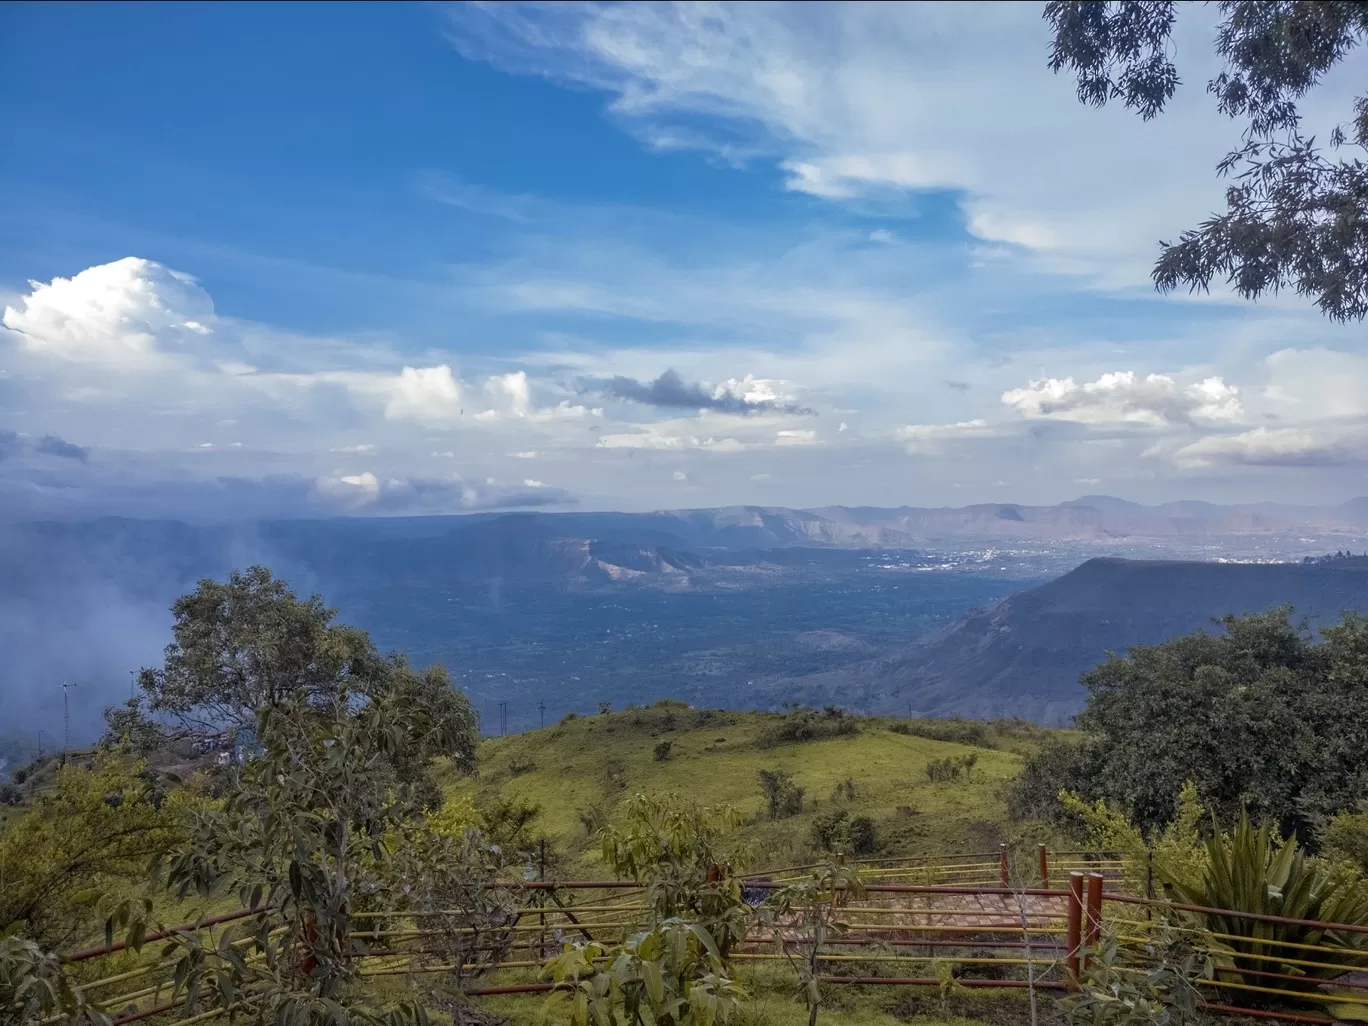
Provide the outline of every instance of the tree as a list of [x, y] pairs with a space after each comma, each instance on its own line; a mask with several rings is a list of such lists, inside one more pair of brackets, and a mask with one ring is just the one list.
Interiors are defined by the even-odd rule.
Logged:
[[[1368, 149], [1368, 95], [1356, 99], [1349, 124], [1332, 131], [1328, 151], [1303, 132], [1297, 103], [1368, 34], [1368, 4], [1359, 0], [1223, 0], [1215, 48], [1226, 68], [1206, 85], [1222, 112], [1245, 123], [1242, 141], [1218, 166], [1220, 174], [1235, 176], [1226, 194], [1227, 210], [1182, 233], [1177, 243], [1164, 242], [1152, 275], [1158, 289], [1168, 292], [1181, 285], [1204, 292], [1217, 277], [1223, 278], [1243, 297], [1252, 299], [1290, 287], [1310, 298], [1333, 320], [1361, 320], [1368, 312], [1368, 165], [1359, 159], [1327, 156], [1347, 146]], [[1170, 55], [1170, 42], [1179, 6], [1174, 0], [1053, 0], [1044, 9], [1055, 34], [1048, 62], [1052, 70], [1075, 72], [1079, 101], [1098, 107], [1117, 99], [1148, 120], [1161, 113], [1181, 82]]]
[[[839, 909], [848, 900], [861, 898], [865, 890], [856, 869], [840, 860], [824, 865], [807, 880], [792, 884], [775, 893], [767, 904], [766, 916], [778, 939], [777, 943], [797, 974], [803, 987], [803, 996], [809, 1012], [808, 1026], [816, 1026], [822, 996], [819, 984], [821, 949], [832, 934], [845, 934], [850, 925], [839, 918]], [[797, 932], [807, 950], [796, 959], [783, 937], [790, 932]]]
[[[427, 763], [435, 756], [450, 756], [461, 771], [472, 769], [479, 737], [477, 713], [439, 665], [415, 672], [402, 655], [381, 656], [364, 630], [336, 622], [336, 613], [317, 594], [301, 600], [265, 567], [255, 565], [244, 572], [234, 571], [225, 582], [202, 579], [195, 590], [174, 602], [173, 642], [166, 647], [163, 667], [142, 669], [137, 681], [142, 695], [106, 712], [106, 744], [126, 740], [143, 750], [169, 739], [187, 741], [203, 749], [237, 751], [262, 711], [303, 701], [321, 706], [333, 705], [345, 694], [356, 700], [392, 695], [398, 706], [419, 711], [428, 729], [403, 735], [408, 748], [394, 753], [393, 768], [407, 784], [421, 783]], [[429, 788], [427, 798], [434, 803], [438, 796]]]
[[647, 885], [645, 926], [618, 946], [591, 942], [569, 946], [545, 968], [556, 983], [569, 987], [569, 995], [557, 994], [552, 1000], [567, 1001], [570, 1026], [640, 1026], [645, 1010], [658, 1026], [705, 1026], [729, 1020], [745, 994], [730, 974], [729, 951], [744, 938], [750, 921], [736, 874], [742, 855], [724, 846], [723, 838], [743, 821], [731, 806], [705, 807], [677, 795], [652, 796], [637, 794], [624, 803], [625, 825], [603, 831], [603, 859], [617, 875]]
[[1312, 839], [1318, 826], [1340, 810], [1353, 807], [1368, 788], [1368, 619], [1347, 613], [1339, 625], [1322, 629], [1319, 645], [1290, 622], [1291, 609], [1281, 608], [1266, 613], [1221, 619], [1222, 635], [1197, 632], [1158, 645], [1132, 647], [1125, 657], [1113, 656], [1081, 677], [1090, 694], [1078, 723], [1088, 736], [1081, 753], [1047, 749], [1027, 766], [1034, 795], [1045, 789], [1052, 768], [1065, 776], [1056, 787], [1075, 788], [1089, 800], [1106, 799], [1117, 803], [1146, 834], [1174, 820], [1177, 799], [1187, 781], [1193, 781], [1199, 801], [1227, 823], [1247, 809], [1256, 819], [1276, 822], [1286, 835]]
[[196, 804], [194, 790], [178, 788], [164, 798], [155, 781], [143, 777], [144, 766], [119, 753], [99, 753], [91, 771], [72, 764], [57, 771], [57, 793], [39, 799], [32, 807], [9, 821], [0, 833], [0, 936], [16, 930], [48, 949], [80, 940], [89, 933], [101, 892], [143, 882], [148, 861], [181, 838], [181, 810]]
[[439, 930], [461, 916], [449, 903], [471, 895], [471, 880], [479, 892], [480, 912], [511, 923], [512, 913], [495, 909], [484, 897], [485, 883], [498, 868], [497, 851], [481, 846], [477, 836], [434, 837], [422, 820], [423, 791], [404, 769], [404, 759], [441, 727], [424, 706], [406, 701], [401, 687], [359, 699], [344, 689], [326, 704], [299, 693], [262, 707], [255, 731], [259, 749], [243, 765], [238, 788], [223, 801], [195, 814], [189, 837], [155, 866], [153, 873], [182, 902], [192, 895], [211, 901], [228, 895], [257, 913], [211, 937], [188, 933], [175, 937], [162, 956], [177, 954], [175, 977], [189, 1011], [202, 1007], [229, 1009], [246, 1004], [263, 1020], [325, 1026], [423, 1020], [421, 1005], [377, 1006], [348, 986], [357, 976], [351, 959], [366, 949], [353, 935], [356, 913], [402, 914], [414, 909], [447, 911]]

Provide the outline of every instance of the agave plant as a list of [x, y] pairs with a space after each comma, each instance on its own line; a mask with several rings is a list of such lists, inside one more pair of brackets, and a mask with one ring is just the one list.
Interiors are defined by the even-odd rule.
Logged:
[[[1368, 926], [1368, 889], [1360, 879], [1349, 877], [1305, 853], [1292, 840], [1284, 841], [1267, 825], [1255, 828], [1244, 814], [1231, 834], [1215, 831], [1206, 844], [1208, 863], [1198, 882], [1156, 864], [1156, 872], [1175, 901], [1208, 910], [1188, 914], [1208, 935], [1219, 979], [1283, 991], [1315, 992], [1326, 982], [1368, 964], [1368, 933], [1336, 928], [1340, 926]], [[1368, 995], [1358, 990], [1355, 1000], [1330, 1009], [1340, 1017], [1368, 1019], [1368, 1006], [1356, 1003]], [[1245, 1004], [1254, 992], [1244, 992]], [[1279, 917], [1272, 921], [1251, 916]]]

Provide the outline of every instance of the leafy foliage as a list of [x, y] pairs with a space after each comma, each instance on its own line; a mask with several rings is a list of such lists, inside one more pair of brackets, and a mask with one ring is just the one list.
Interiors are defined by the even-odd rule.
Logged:
[[[1222, 277], [1250, 300], [1289, 286], [1314, 300], [1334, 320], [1361, 320], [1368, 312], [1368, 165], [1360, 159], [1332, 159], [1301, 131], [1298, 102], [1368, 34], [1368, 5], [1360, 2], [1300, 2], [1296, 0], [1223, 0], [1216, 49], [1226, 66], [1206, 87], [1223, 113], [1246, 122], [1242, 143], [1219, 164], [1220, 173], [1236, 175], [1226, 194], [1227, 211], [1182, 234], [1178, 244], [1164, 243], [1152, 277], [1164, 292], [1181, 285], [1206, 291], [1214, 278]], [[1148, 120], [1162, 111], [1179, 84], [1179, 74], [1169, 55], [1178, 5], [1171, 0], [1052, 0], [1044, 11], [1055, 32], [1049, 63], [1053, 71], [1072, 70], [1077, 76], [1079, 100], [1096, 107], [1118, 99]], [[1368, 147], [1368, 95], [1356, 98], [1348, 132], [1336, 127], [1329, 140], [1331, 149]]]
[[57, 956], [44, 950], [32, 940], [13, 935], [0, 937], [0, 1023], [35, 1023], [50, 1018], [72, 1025], [108, 1026], [113, 1020], [99, 1006], [89, 1001], [82, 992], [74, 987]]
[[[1243, 815], [1231, 834], [1215, 833], [1206, 843], [1207, 866], [1195, 882], [1183, 867], [1177, 872], [1158, 859], [1155, 869], [1174, 898], [1181, 903], [1223, 910], [1190, 914], [1215, 938], [1210, 942], [1219, 976], [1235, 974], [1251, 985], [1267, 984], [1260, 972], [1279, 972], [1294, 978], [1279, 985], [1284, 989], [1309, 989], [1346, 971], [1309, 963], [1337, 962], [1351, 966], [1368, 966], [1368, 934], [1340, 931], [1325, 926], [1251, 919], [1236, 913], [1353, 925], [1368, 925], [1368, 893], [1359, 879], [1339, 874], [1317, 859], [1306, 855], [1293, 841], [1284, 842], [1267, 824], [1257, 828]], [[1308, 959], [1303, 945], [1328, 945], [1342, 950], [1341, 954]]]
[[929, 762], [925, 768], [928, 779], [933, 782], [949, 782], [958, 781], [962, 776], [966, 779], [971, 779], [973, 767], [977, 762], [978, 756], [974, 752], [964, 756], [956, 757], [947, 757]]
[[860, 727], [855, 717], [848, 715], [840, 707], [828, 706], [821, 712], [801, 707], [790, 710], [780, 721], [761, 733], [757, 743], [762, 747], [773, 747], [784, 744], [805, 742], [852, 735], [859, 733]]
[[802, 813], [805, 790], [794, 782], [791, 774], [786, 771], [777, 769], [761, 769], [758, 773], [762, 791], [765, 797], [767, 811], [770, 819], [785, 818]]
[[634, 1024], [644, 1023], [643, 1011], [659, 1026], [705, 1026], [729, 1020], [745, 993], [731, 977], [728, 962], [729, 952], [748, 932], [748, 913], [736, 874], [744, 854], [723, 847], [723, 839], [743, 821], [739, 813], [729, 806], [705, 807], [678, 795], [651, 796], [637, 793], [624, 804], [624, 825], [602, 831], [603, 859], [617, 875], [646, 884], [647, 915], [645, 928], [613, 948], [596, 942], [568, 947], [545, 968], [556, 982], [569, 986], [569, 997], [556, 993], [552, 1001], [568, 1001], [571, 1026]]
[[[766, 917], [776, 936], [776, 945], [787, 958], [799, 977], [803, 999], [809, 1010], [808, 1026], [815, 1026], [823, 998], [819, 982], [821, 949], [833, 935], [844, 935], [851, 925], [839, 917], [840, 907], [849, 901], [863, 897], [864, 888], [856, 868], [837, 861], [823, 866], [808, 880], [789, 885], [773, 894], [766, 906]], [[796, 957], [784, 938], [791, 933], [797, 933], [802, 956]]]
[[1087, 967], [1080, 980], [1079, 993], [1068, 997], [1062, 1002], [1069, 1026], [1195, 1026], [1213, 1021], [1199, 1010], [1202, 999], [1196, 983], [1213, 977], [1213, 965], [1179, 933], [1161, 923], [1149, 946], [1156, 956], [1140, 974], [1121, 964], [1123, 960], [1115, 938], [1108, 933], [1097, 947], [1089, 952]]
[[649, 1021], [661, 1026], [709, 1026], [730, 1021], [738, 1011], [745, 992], [729, 975], [722, 957], [707, 930], [678, 918], [669, 918], [653, 928], [629, 937], [625, 943], [613, 949], [597, 942], [568, 948], [548, 965], [547, 972], [557, 984], [569, 985], [571, 995], [553, 994], [552, 1001], [567, 1007], [569, 1026], [641, 1026]]
[[302, 1024], [346, 1024], [422, 1020], [421, 1006], [375, 1007], [346, 990], [354, 975], [349, 956], [363, 948], [351, 935], [355, 912], [423, 906], [459, 900], [469, 877], [487, 880], [488, 859], [479, 859], [465, 836], [458, 840], [421, 828], [422, 792], [405, 762], [414, 752], [442, 746], [436, 737], [447, 725], [399, 688], [368, 698], [343, 692], [327, 704], [303, 693], [262, 707], [255, 733], [261, 750], [243, 766], [238, 789], [222, 803], [196, 812], [189, 839], [157, 864], [154, 873], [182, 900], [193, 893], [210, 900], [228, 892], [257, 915], [211, 936], [179, 935], [167, 947], [166, 956], [178, 952], [176, 979], [187, 1006], [236, 1007], [244, 1001], [269, 1020]]
[[1233, 821], [1246, 808], [1255, 818], [1275, 821], [1284, 833], [1312, 839], [1316, 825], [1355, 803], [1368, 787], [1368, 619], [1349, 613], [1339, 625], [1323, 629], [1319, 645], [1289, 622], [1290, 610], [1285, 608], [1251, 616], [1223, 618], [1221, 636], [1197, 632], [1154, 646], [1134, 646], [1124, 658], [1114, 656], [1081, 677], [1090, 695], [1077, 723], [1091, 736], [1077, 762], [1068, 765], [1081, 778], [1065, 784], [1092, 799], [1103, 797], [1116, 802], [1144, 832], [1164, 826], [1176, 816], [1176, 798], [1187, 781], [1194, 781], [1200, 801], [1223, 821]]
[[1208, 815], [1197, 797], [1195, 786], [1189, 781], [1180, 792], [1175, 819], [1160, 829], [1152, 829], [1148, 837], [1117, 808], [1101, 799], [1090, 805], [1075, 794], [1064, 790], [1058, 798], [1065, 811], [1076, 818], [1085, 830], [1090, 845], [1095, 851], [1120, 854], [1126, 867], [1128, 889], [1135, 893], [1143, 893], [1147, 889], [1149, 869], [1153, 863], [1161, 864], [1168, 879], [1176, 879], [1195, 886], [1208, 868], [1207, 850], [1202, 825]]
[[1353, 866], [1363, 873], [1368, 875], [1368, 807], [1355, 811], [1346, 810], [1333, 817], [1323, 832], [1322, 839], [1324, 853], [1328, 857], [1343, 861]]
[[72, 764], [57, 771], [57, 791], [38, 800], [33, 806], [11, 820], [0, 834], [0, 934], [20, 927], [30, 939], [50, 949], [73, 941], [87, 934], [104, 891], [144, 880], [148, 861], [181, 838], [182, 810], [196, 802], [194, 790], [178, 789], [166, 801], [154, 781], [144, 778], [145, 765], [117, 752], [98, 754], [91, 771]]

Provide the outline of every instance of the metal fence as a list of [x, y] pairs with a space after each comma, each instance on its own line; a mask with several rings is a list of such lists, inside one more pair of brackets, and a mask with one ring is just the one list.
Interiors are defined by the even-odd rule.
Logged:
[[[1088, 984], [1090, 962], [1110, 947], [1114, 973], [1144, 975], [1163, 957], [1162, 945], [1176, 938], [1217, 968], [1194, 982], [1207, 1009], [1292, 1022], [1333, 1023], [1333, 1012], [1368, 1010], [1368, 927], [1311, 922], [1313, 941], [1280, 940], [1274, 926], [1298, 925], [1296, 921], [1176, 904], [1135, 892], [1136, 871], [1113, 853], [1048, 851], [1013, 860], [1004, 846], [997, 851], [954, 856], [859, 860], [864, 895], [839, 910], [848, 927], [830, 938], [817, 954], [823, 984], [908, 987], [996, 988], [1067, 992]], [[613, 944], [640, 928], [646, 908], [642, 886], [616, 880], [532, 881], [503, 884], [516, 910], [504, 920], [475, 927], [457, 925], [459, 914], [356, 912], [350, 942], [355, 973], [361, 977], [442, 978], [471, 997], [551, 991], [540, 969], [567, 941], [590, 940]], [[152, 944], [138, 957], [116, 944], [68, 954], [65, 962], [108, 966], [104, 976], [88, 974], [77, 986], [123, 1024], [159, 1017], [182, 1024], [209, 1020], [222, 1012], [187, 1010], [171, 979], [171, 963], [151, 956]], [[740, 965], [785, 964], [810, 953], [803, 936], [780, 927], [755, 930], [731, 956]], [[808, 876], [814, 865], [751, 874], [741, 880], [747, 901], [758, 904], [767, 893]], [[261, 911], [240, 910], [176, 927], [148, 941], [194, 932], [217, 944], [224, 929]]]

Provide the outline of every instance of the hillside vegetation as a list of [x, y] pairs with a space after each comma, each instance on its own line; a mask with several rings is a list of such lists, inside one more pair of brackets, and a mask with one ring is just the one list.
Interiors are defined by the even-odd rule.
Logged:
[[[635, 792], [679, 792], [706, 804], [729, 803], [748, 817], [747, 834], [766, 866], [802, 862], [820, 848], [813, 827], [830, 823], [838, 829], [863, 816], [874, 823], [874, 847], [880, 855], [989, 851], [1006, 838], [1005, 788], [1044, 739], [1062, 733], [1015, 721], [916, 721], [848, 716], [835, 710], [781, 714], [695, 709], [667, 700], [649, 707], [565, 719], [556, 726], [482, 742], [477, 776], [447, 781], [450, 793], [483, 804], [514, 802], [540, 810], [530, 827], [569, 857], [566, 867], [601, 876], [591, 833], [612, 820], [619, 802]], [[787, 774], [802, 796], [772, 817], [760, 772]]]

